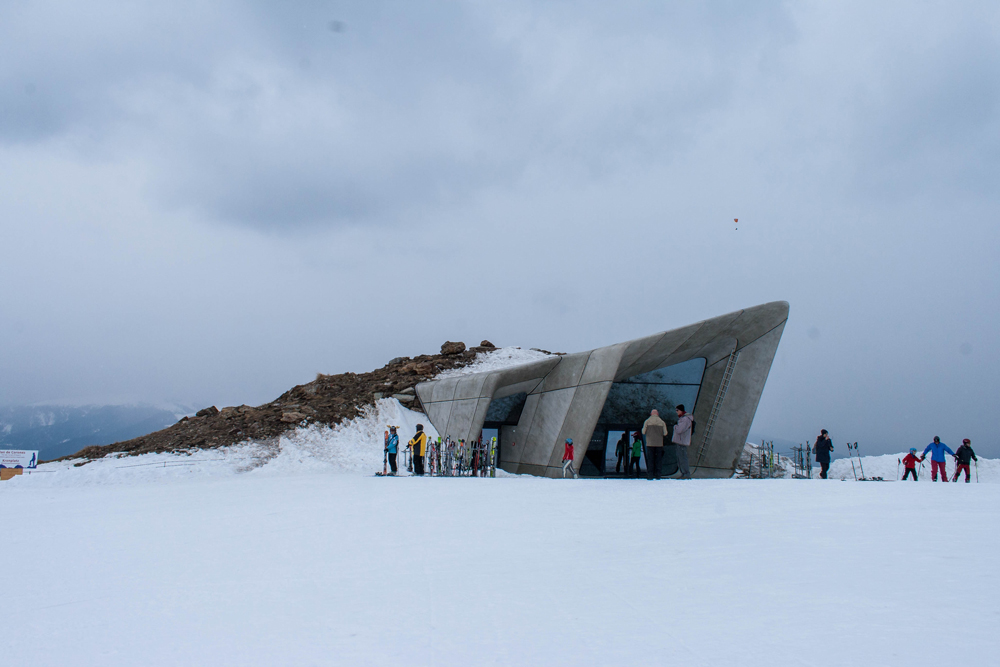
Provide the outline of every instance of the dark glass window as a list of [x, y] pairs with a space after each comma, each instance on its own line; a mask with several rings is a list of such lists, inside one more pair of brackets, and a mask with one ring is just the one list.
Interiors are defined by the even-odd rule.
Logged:
[[698, 358], [662, 369], [630, 377], [623, 381], [613, 383], [599, 419], [598, 424], [640, 426], [649, 416], [650, 410], [657, 409], [665, 421], [676, 421], [673, 412], [677, 404], [684, 404], [688, 411], [693, 411], [704, 372], [706, 359]]

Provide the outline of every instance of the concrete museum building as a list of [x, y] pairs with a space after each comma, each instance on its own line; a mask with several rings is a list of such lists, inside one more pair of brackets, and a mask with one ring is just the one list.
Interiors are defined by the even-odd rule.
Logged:
[[[672, 427], [675, 405], [683, 404], [696, 420], [696, 430], [688, 453], [693, 477], [729, 477], [734, 474], [789, 313], [788, 302], [780, 301], [752, 307], [665, 332], [585, 352], [563, 355], [515, 367], [420, 383], [415, 390], [429, 419], [442, 436], [473, 441], [481, 435], [498, 437], [500, 466], [508, 472], [560, 477], [564, 439], [573, 438], [575, 445], [575, 466], [583, 476], [615, 476], [615, 446], [621, 434], [638, 430], [654, 407]], [[677, 470], [673, 445], [664, 451], [663, 473], [668, 476]]]

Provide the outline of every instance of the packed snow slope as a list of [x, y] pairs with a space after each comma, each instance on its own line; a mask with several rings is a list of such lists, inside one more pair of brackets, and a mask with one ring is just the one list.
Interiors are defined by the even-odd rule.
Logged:
[[497, 478], [375, 478], [366, 473], [381, 466], [381, 446], [368, 440], [356, 459], [344, 460], [371, 433], [301, 429], [276, 454], [247, 447], [212, 451], [215, 460], [165, 454], [102, 459], [77, 468], [64, 461], [0, 484], [0, 501], [8, 521], [0, 560], [6, 583], [0, 619], [6, 638], [3, 665], [651, 665], [941, 665], [954, 653], [967, 665], [996, 664], [1000, 586], [994, 555], [1000, 550], [1000, 484], [867, 483], [807, 480], [557, 480], [512, 476]]

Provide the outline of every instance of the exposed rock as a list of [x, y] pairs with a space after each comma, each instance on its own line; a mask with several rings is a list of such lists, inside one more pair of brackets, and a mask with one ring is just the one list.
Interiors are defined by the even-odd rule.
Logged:
[[466, 345], [462, 342], [456, 342], [446, 341], [441, 347], [441, 354], [446, 355], [453, 355], [460, 354], [466, 350]]
[[394, 395], [411, 410], [423, 412], [423, 408], [414, 390], [415, 385], [443, 371], [463, 367], [473, 360], [462, 354], [436, 354], [413, 357], [398, 357], [384, 367], [368, 373], [318, 374], [313, 381], [293, 388], [275, 400], [256, 407], [251, 406], [227, 407], [220, 411], [214, 407], [200, 411], [196, 417], [185, 417], [171, 427], [139, 438], [110, 445], [87, 447], [65, 459], [94, 459], [115, 452], [136, 455], [148, 453], [190, 451], [200, 448], [223, 447], [250, 440], [260, 443], [274, 441], [283, 433], [298, 426], [304, 419], [312, 423], [334, 425], [358, 416], [363, 406], [375, 402], [377, 392], [383, 396]]
[[210, 407], [200, 410], [194, 415], [197, 417], [202, 417], [214, 415], [218, 414], [220, 411], [214, 406], [210, 406]]
[[479, 347], [484, 348], [495, 349], [495, 347], [491, 342], [487, 340], [483, 340], [480, 344]]

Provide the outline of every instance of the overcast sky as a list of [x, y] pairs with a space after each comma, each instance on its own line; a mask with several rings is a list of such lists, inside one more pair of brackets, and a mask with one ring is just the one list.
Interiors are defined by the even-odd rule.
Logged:
[[1000, 456], [997, 434], [1000, 212], [1000, 3], [745, 2], [460, 2], [136, 3], [0, 1], [0, 405], [60, 401], [259, 405], [319, 372], [368, 371], [396, 356], [435, 352], [445, 339], [578, 351], [638, 337], [768, 301], [789, 300], [791, 312], [753, 431], [801, 442], [827, 427], [837, 443], [858, 440], [867, 452], [925, 445], [934, 434]]

